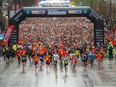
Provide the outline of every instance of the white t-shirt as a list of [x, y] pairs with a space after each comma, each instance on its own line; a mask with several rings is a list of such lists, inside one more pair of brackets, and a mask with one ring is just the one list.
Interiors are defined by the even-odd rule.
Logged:
[[72, 59], [73, 54], [71, 53], [70, 52], [69, 57]]
[[59, 55], [58, 54], [54, 54], [53, 57], [54, 61], [58, 61], [59, 57]]

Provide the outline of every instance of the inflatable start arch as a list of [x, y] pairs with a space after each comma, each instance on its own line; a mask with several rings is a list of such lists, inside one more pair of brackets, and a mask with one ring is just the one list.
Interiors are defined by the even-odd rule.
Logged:
[[41, 7], [43, 8], [37, 7], [24, 7], [19, 10], [10, 20], [9, 23], [9, 27], [8, 27], [3, 39], [2, 43], [3, 45], [8, 44], [14, 44], [18, 42], [18, 36], [19, 26], [20, 22], [24, 20], [27, 17], [87, 17], [90, 21], [94, 23], [94, 44], [96, 47], [97, 43], [104, 44], [104, 24], [102, 18], [93, 11], [90, 7], [86, 7], [82, 6], [83, 7]]

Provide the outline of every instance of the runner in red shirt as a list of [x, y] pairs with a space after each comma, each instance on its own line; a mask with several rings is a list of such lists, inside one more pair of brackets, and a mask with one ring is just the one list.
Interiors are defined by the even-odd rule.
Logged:
[[50, 58], [51, 56], [47, 53], [45, 57], [46, 62], [46, 66], [47, 70], [48, 71], [51, 59]]
[[104, 56], [105, 51], [103, 47], [100, 49], [100, 53], [104, 54], [102, 55]]
[[18, 49], [16, 53], [18, 61], [18, 65], [20, 65], [21, 57], [22, 53], [20, 49]]
[[93, 45], [91, 51], [93, 54], [96, 54], [96, 49]]
[[60, 64], [63, 64], [63, 60], [64, 50], [60, 48], [58, 51], [60, 60]]
[[99, 52], [99, 53], [96, 54], [96, 57], [98, 61], [99, 69], [101, 66], [101, 65], [103, 58], [103, 54]]
[[34, 60], [35, 67], [35, 71], [36, 73], [38, 66], [39, 58], [36, 53], [33, 58]]

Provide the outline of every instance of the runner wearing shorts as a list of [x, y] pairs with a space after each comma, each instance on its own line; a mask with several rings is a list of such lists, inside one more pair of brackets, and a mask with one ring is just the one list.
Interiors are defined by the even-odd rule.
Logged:
[[37, 71], [39, 59], [36, 53], [33, 59], [34, 59], [35, 69], [35, 71]]
[[22, 55], [22, 59], [23, 71], [24, 73], [26, 61], [26, 54], [24, 52]]
[[99, 52], [96, 54], [97, 61], [98, 59], [98, 65], [100, 69], [103, 59], [103, 54]]
[[46, 66], [47, 70], [49, 69], [50, 61], [51, 61], [50, 57], [51, 56], [47, 53], [45, 57], [46, 62]]
[[54, 63], [55, 67], [57, 64], [58, 59], [59, 61], [59, 56], [56, 51], [53, 56]]
[[65, 69], [67, 69], [68, 63], [69, 59], [68, 61], [68, 56], [66, 54], [64, 57], [64, 65]]

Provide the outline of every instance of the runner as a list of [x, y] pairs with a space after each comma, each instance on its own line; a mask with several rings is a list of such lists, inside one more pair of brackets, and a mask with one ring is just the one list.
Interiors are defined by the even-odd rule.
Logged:
[[64, 60], [64, 64], [65, 70], [67, 70], [68, 62], [69, 60], [67, 55], [64, 55], [63, 60]]
[[51, 51], [51, 50], [48, 49], [48, 54], [50, 57], [50, 62], [52, 65], [53, 60], [52, 62], [52, 57], [53, 55]]
[[6, 54], [5, 58], [6, 56], [6, 66], [8, 64], [9, 66], [9, 62], [11, 54], [9, 47], [8, 49], [7, 47], [6, 51], [5, 56]]
[[50, 58], [51, 56], [47, 53], [45, 57], [46, 61], [46, 65], [47, 71], [49, 71], [50, 61], [51, 61]]
[[22, 54], [21, 49], [18, 49], [16, 53], [16, 54], [18, 61], [18, 65], [20, 65], [21, 57]]
[[70, 61], [71, 67], [72, 65], [72, 61], [73, 53], [71, 51], [69, 55]]
[[95, 59], [95, 55], [90, 51], [88, 53], [89, 62], [91, 66], [91, 69], [93, 67], [94, 59]]
[[34, 58], [33, 56], [35, 67], [35, 72], [37, 72], [39, 59], [37, 55], [37, 53], [35, 53]]
[[22, 60], [23, 72], [25, 71], [26, 59], [26, 55], [24, 51], [23, 50], [22, 56]]
[[63, 56], [65, 52], [64, 51], [61, 47], [60, 49], [58, 49], [59, 56], [60, 64], [63, 64]]
[[40, 69], [42, 69], [44, 58], [44, 51], [42, 49], [42, 47], [41, 47], [38, 52], [39, 52], [40, 65]]
[[54, 66], [56, 67], [57, 65], [58, 59], [59, 61], [59, 56], [57, 52], [56, 51], [53, 55]]
[[75, 68], [77, 61], [77, 57], [75, 53], [74, 53], [72, 57], [72, 62], [73, 68]]
[[75, 50], [75, 55], [76, 53], [77, 58], [79, 58], [79, 50]]
[[99, 52], [99, 53], [96, 54], [96, 57], [98, 61], [99, 70], [100, 69], [103, 59], [103, 54]]
[[81, 60], [82, 58], [82, 63], [85, 68], [87, 67], [87, 57], [86, 53], [83, 52], [82, 55]]
[[11, 51], [10, 55], [11, 55], [10, 61], [14, 61], [16, 55], [16, 51], [12, 49], [10, 49], [10, 53]]
[[27, 55], [29, 59], [31, 65], [32, 59], [32, 49], [31, 48], [27, 50]]

